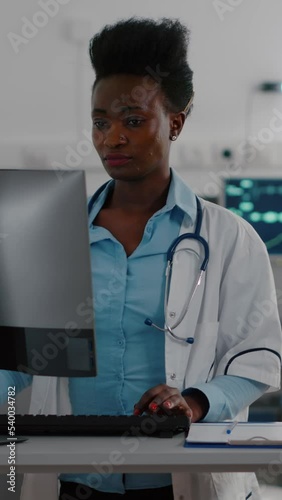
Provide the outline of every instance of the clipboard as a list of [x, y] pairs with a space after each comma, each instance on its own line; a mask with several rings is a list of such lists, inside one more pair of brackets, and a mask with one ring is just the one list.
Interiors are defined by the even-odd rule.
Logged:
[[195, 423], [191, 424], [189, 432], [184, 444], [185, 447], [201, 447], [205, 446], [214, 447], [222, 447], [224, 448], [228, 446], [239, 447], [282, 447], [282, 422], [264, 422], [260, 423], [254, 422], [247, 422], [227, 421], [215, 423]]

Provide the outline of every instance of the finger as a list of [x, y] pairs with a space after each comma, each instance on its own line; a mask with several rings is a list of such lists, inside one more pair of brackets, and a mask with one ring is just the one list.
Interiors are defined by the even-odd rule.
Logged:
[[155, 405], [159, 406], [159, 403], [163, 401], [163, 399], [158, 397], [158, 401], [154, 401], [158, 396], [159, 393], [164, 390], [165, 385], [164, 384], [160, 384], [160, 385], [154, 387], [145, 392], [140, 399], [134, 406], [134, 414], [140, 414], [148, 410], [150, 404], [153, 403], [153, 408], [155, 408]]
[[187, 403], [183, 397], [179, 395], [174, 395], [176, 396], [172, 396], [162, 403], [162, 406], [164, 410], [175, 413], [183, 413], [187, 415], [187, 417], [192, 418], [192, 414], [193, 414], [192, 410]]
[[159, 410], [163, 405], [164, 402], [173, 398], [174, 397], [179, 398], [180, 396], [178, 389], [169, 387], [168, 386], [164, 386], [163, 390], [157, 394], [154, 398], [150, 403], [148, 407], [150, 411], [155, 412], [159, 411]]

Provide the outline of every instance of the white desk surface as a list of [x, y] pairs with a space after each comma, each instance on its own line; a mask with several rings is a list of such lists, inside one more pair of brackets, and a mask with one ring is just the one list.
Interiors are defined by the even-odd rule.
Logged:
[[[221, 471], [226, 472], [255, 471], [273, 464], [282, 471], [282, 448], [220, 448], [183, 448], [184, 434], [180, 434], [171, 438], [133, 437], [34, 437], [16, 445], [16, 473], [33, 472], [97, 472], [101, 473], [118, 472], [145, 472], [149, 473], [164, 472], [182, 472], [186, 471], [195, 472]], [[7, 473], [9, 469], [8, 460], [9, 450], [6, 445], [0, 445], [0, 473]]]

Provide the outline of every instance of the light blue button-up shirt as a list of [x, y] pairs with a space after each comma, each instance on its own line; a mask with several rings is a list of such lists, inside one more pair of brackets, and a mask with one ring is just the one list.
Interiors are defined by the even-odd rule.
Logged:
[[[165, 382], [164, 347], [164, 333], [144, 324], [145, 318], [150, 317], [157, 325], [164, 326], [164, 291], [166, 260], [167, 251], [172, 241], [177, 237], [185, 210], [195, 218], [195, 195], [189, 190], [188, 197], [177, 179], [173, 175], [166, 205], [148, 220], [142, 240], [133, 253], [128, 258], [123, 247], [106, 228], [94, 226], [90, 229], [91, 256], [95, 318], [96, 342], [98, 364], [97, 368], [98, 374], [95, 378], [84, 379], [74, 378], [70, 380], [70, 394], [74, 413], [113, 414], [132, 414], [134, 405], [149, 388]], [[86, 481], [92, 487], [106, 491], [123, 493], [125, 489], [162, 487], [171, 483], [171, 474], [110, 474], [109, 477], [79, 475], [74, 479], [72, 475], [62, 475], [61, 479], [67, 480]], [[91, 213], [93, 221], [104, 203], [111, 184], [100, 195]]]

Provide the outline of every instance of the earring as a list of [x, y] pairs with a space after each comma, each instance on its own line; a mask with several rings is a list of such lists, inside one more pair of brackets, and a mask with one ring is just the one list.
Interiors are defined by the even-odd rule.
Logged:
[[176, 134], [175, 136], [174, 134], [171, 138], [172, 141], [175, 141], [177, 138]]

